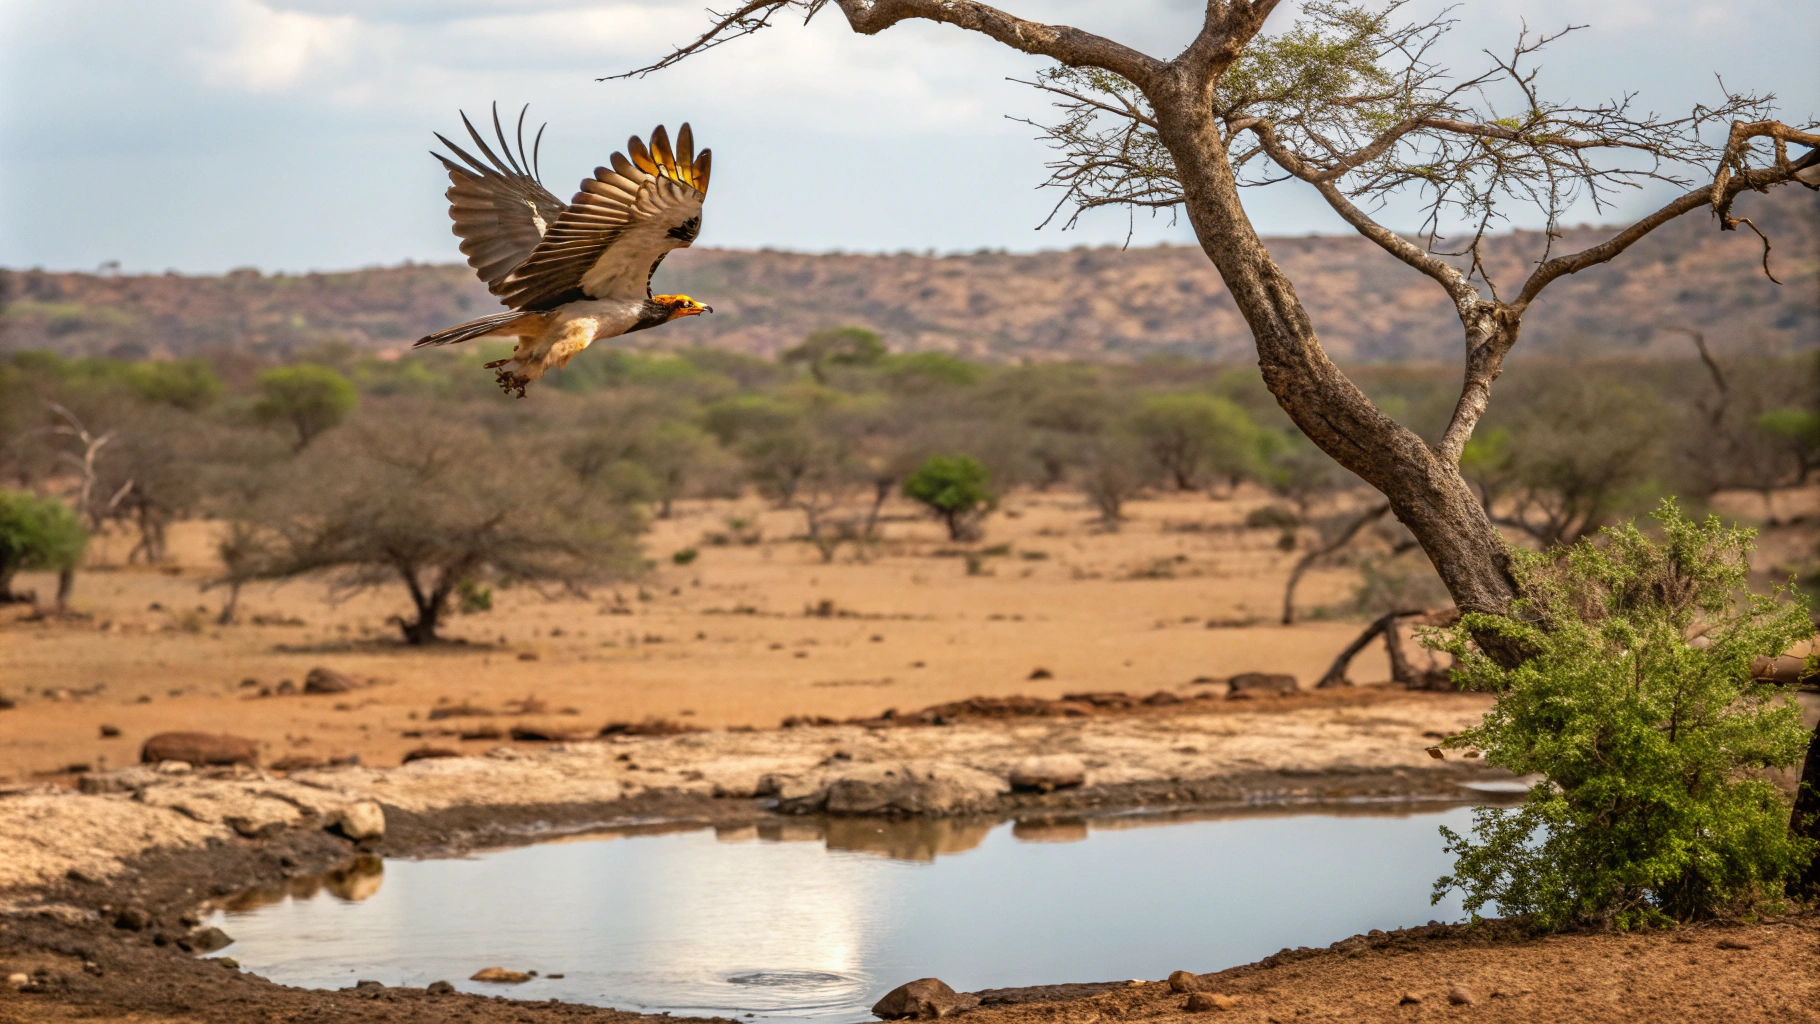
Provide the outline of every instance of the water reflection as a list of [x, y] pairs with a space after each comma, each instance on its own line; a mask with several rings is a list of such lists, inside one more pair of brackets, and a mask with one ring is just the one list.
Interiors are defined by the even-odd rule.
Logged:
[[[211, 921], [239, 940], [223, 953], [275, 981], [309, 987], [345, 987], [361, 977], [418, 987], [443, 978], [468, 991], [704, 1015], [754, 1014], [796, 1020], [862, 1020], [871, 1001], [905, 979], [934, 975], [964, 989], [1166, 975], [1171, 969], [1213, 970], [1265, 956], [1284, 946], [1321, 945], [1357, 932], [1459, 915], [1457, 906], [1429, 907], [1428, 887], [1448, 866], [1435, 826], [1467, 827], [1468, 808], [1390, 816], [1294, 815], [1058, 817], [1017, 822], [957, 821], [790, 820], [716, 831], [647, 828], [447, 860], [356, 862], [321, 880], [300, 879], [235, 897]], [[541, 973], [530, 983], [505, 988], [462, 980], [487, 965]]]
[[219, 902], [221, 909], [229, 913], [244, 913], [283, 902], [287, 899], [310, 900], [324, 890], [342, 901], [357, 902], [370, 898], [379, 891], [384, 875], [384, 861], [376, 855], [361, 855], [350, 862], [324, 874], [295, 876], [278, 883], [257, 887], [234, 894]]

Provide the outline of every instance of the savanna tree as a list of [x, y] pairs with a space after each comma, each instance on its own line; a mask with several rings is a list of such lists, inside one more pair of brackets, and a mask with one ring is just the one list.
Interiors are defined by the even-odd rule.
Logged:
[[475, 428], [413, 419], [400, 419], [342, 432], [309, 450], [286, 470], [283, 487], [246, 507], [229, 539], [236, 544], [229, 583], [326, 573], [332, 596], [345, 596], [388, 584], [403, 584], [412, 599], [414, 618], [394, 617], [405, 641], [416, 646], [438, 641], [438, 627], [463, 585], [485, 578], [581, 592], [587, 585], [627, 576], [637, 570], [637, 517], [626, 506], [607, 501], [542, 455], [544, 446], [495, 438]]
[[[1541, 91], [1534, 58], [1553, 37], [1525, 34], [1480, 73], [1454, 77], [1432, 56], [1449, 18], [1400, 23], [1395, 4], [1310, 0], [1293, 26], [1273, 35], [1262, 31], [1279, 0], [1207, 0], [1200, 26], [1174, 58], [1159, 58], [1089, 31], [1029, 21], [975, 0], [749, 0], [655, 63], [626, 74], [646, 74], [765, 27], [787, 12], [811, 18], [835, 7], [856, 33], [871, 35], [915, 19], [951, 25], [1057, 63], [1032, 83], [1058, 99], [1060, 117], [1042, 130], [1058, 151], [1050, 179], [1076, 213], [1103, 206], [1181, 210], [1253, 333], [1265, 383], [1299, 428], [1321, 449], [1383, 493], [1432, 561], [1460, 609], [1502, 615], [1520, 593], [1509, 547], [1460, 473], [1459, 462], [1528, 312], [1553, 281], [1614, 259], [1658, 227], [1696, 210], [1710, 210], [1720, 229], [1756, 226], [1733, 210], [1737, 196], [1800, 180], [1787, 143], [1820, 147], [1820, 133], [1774, 121], [1768, 98], [1728, 92], [1678, 118], [1639, 111], [1629, 96], [1586, 106], [1549, 100]], [[1459, 315], [1464, 359], [1463, 382], [1447, 426], [1432, 445], [1377, 407], [1329, 358], [1290, 280], [1265, 247], [1244, 208], [1241, 186], [1295, 178], [1389, 256], [1428, 276]], [[1669, 202], [1585, 250], [1555, 252], [1560, 218], [1583, 201], [1604, 213], [1617, 191], [1655, 182], [1679, 189]], [[1510, 280], [1481, 258], [1481, 238], [1521, 205], [1541, 211], [1551, 246]], [[1411, 197], [1428, 211], [1424, 230], [1414, 240], [1383, 225], [1372, 212], [1392, 197]], [[1523, 656], [1489, 633], [1483, 638], [1507, 661]], [[1462, 237], [1443, 237], [1445, 225], [1467, 224]]]

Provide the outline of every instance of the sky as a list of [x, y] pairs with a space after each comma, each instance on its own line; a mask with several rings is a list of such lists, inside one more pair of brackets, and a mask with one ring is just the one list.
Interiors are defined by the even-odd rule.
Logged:
[[[1046, 64], [955, 28], [907, 22], [871, 38], [853, 35], [832, 7], [807, 27], [790, 21], [638, 81], [596, 81], [650, 61], [707, 24], [701, 0], [0, 0], [0, 266], [92, 270], [115, 260], [127, 272], [305, 271], [460, 259], [446, 219], [446, 176], [427, 154], [434, 130], [459, 138], [458, 112], [531, 105], [530, 123], [549, 122], [541, 156], [545, 183], [562, 198], [629, 135], [688, 120], [716, 158], [702, 246], [850, 252], [1028, 250], [1086, 245], [1193, 241], [1184, 222], [1101, 210], [1072, 231], [1036, 230], [1056, 196], [1040, 188], [1049, 152], [1016, 117], [1042, 118], [1047, 101], [1009, 77], [1026, 78]], [[1472, 72], [1521, 29], [1589, 25], [1550, 48], [1541, 80], [1550, 96], [1584, 102], [1635, 89], [1643, 106], [1671, 113], [1716, 97], [1715, 72], [1734, 88], [1777, 93], [1788, 122], [1820, 117], [1820, 5], [1808, 0], [1466, 0], [1443, 53], [1447, 66]], [[1193, 36], [1199, 0], [1004, 0], [1013, 14], [1095, 30], [1160, 57], [1173, 56]], [[1252, 218], [1267, 235], [1345, 231], [1306, 186], [1291, 182], [1247, 193]], [[1662, 192], [1631, 197], [1616, 214], [1647, 210]], [[1392, 208], [1392, 227], [1414, 228], [1414, 214]], [[1277, 31], [1295, 15], [1287, 3], [1270, 24]], [[1417, 0], [1407, 9], [1422, 15], [1441, 4]]]

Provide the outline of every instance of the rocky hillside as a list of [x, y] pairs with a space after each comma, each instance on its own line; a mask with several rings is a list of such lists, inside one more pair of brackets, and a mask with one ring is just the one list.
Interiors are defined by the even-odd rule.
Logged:
[[[1156, 247], [943, 256], [811, 254], [700, 249], [675, 253], [658, 273], [657, 290], [686, 292], [714, 305], [717, 313], [640, 338], [669, 345], [710, 345], [769, 355], [822, 327], [855, 324], [877, 329], [895, 349], [939, 349], [985, 359], [1135, 359], [1164, 355], [1223, 360], [1243, 359], [1251, 351], [1248, 332], [1210, 264], [1197, 248]], [[68, 354], [179, 355], [221, 347], [281, 356], [337, 339], [365, 349], [396, 349], [427, 332], [497, 308], [463, 265], [406, 266], [359, 271], [269, 276], [248, 269], [221, 276], [121, 276], [0, 270], [0, 351], [50, 347]], [[1616, 262], [1556, 283], [1525, 321], [1525, 349], [1659, 349], [1685, 355], [1686, 337], [1658, 331], [1668, 325], [1700, 328], [1721, 346], [1813, 347], [1820, 344], [1820, 195], [1787, 188], [1770, 197], [1747, 196], [1739, 206], [1775, 239], [1772, 266], [1782, 286], [1763, 276], [1760, 242], [1746, 231], [1722, 233], [1699, 212], [1652, 234]], [[1460, 344], [1459, 326], [1437, 286], [1354, 235], [1274, 239], [1269, 246], [1304, 298], [1331, 353], [1346, 361], [1453, 360]], [[1490, 263], [1502, 291], [1516, 291], [1525, 262], [1540, 255], [1542, 238], [1533, 232], [1493, 238]], [[1605, 231], [1575, 228], [1557, 243], [1557, 252], [1603, 240]]]

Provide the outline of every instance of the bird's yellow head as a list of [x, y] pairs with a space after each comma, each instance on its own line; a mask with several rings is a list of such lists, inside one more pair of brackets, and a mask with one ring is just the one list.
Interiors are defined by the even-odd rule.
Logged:
[[703, 304], [687, 295], [677, 294], [675, 295], [657, 295], [652, 297], [652, 301], [666, 307], [668, 311], [668, 320], [673, 320], [688, 316], [712, 312], [712, 307]]

